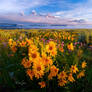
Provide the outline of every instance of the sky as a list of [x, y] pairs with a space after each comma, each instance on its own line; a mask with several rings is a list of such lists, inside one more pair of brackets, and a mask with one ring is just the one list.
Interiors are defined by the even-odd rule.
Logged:
[[[57, 22], [62, 24], [67, 22], [69, 24], [76, 24], [80, 22], [80, 20], [82, 20], [82, 24], [92, 24], [92, 0], [0, 0], [0, 20], [4, 22], [5, 21], [14, 21], [31, 22], [39, 22], [44, 23], [42, 22], [51, 23], [57, 23]], [[52, 18], [53, 17], [46, 18], [48, 17], [42, 17], [44, 16], [48, 15], [46, 16], [50, 15], [48, 16], [55, 16]], [[32, 12], [35, 12], [34, 16], [33, 14], [32, 16]], [[78, 20], [79, 21], [74, 21], [74, 20]]]

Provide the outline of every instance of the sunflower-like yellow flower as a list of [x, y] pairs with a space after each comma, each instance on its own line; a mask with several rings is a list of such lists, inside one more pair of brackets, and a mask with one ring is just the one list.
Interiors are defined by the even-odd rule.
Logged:
[[9, 39], [9, 43], [8, 41], [9, 46], [11, 46], [13, 42], [13, 39]]
[[70, 40], [70, 38], [72, 37], [68, 36], [68, 40]]
[[77, 75], [77, 79], [78, 79], [85, 76], [85, 71], [83, 70]]
[[48, 76], [48, 79], [51, 80], [52, 80], [53, 76], [51, 72]]
[[17, 45], [16, 41], [13, 41], [12, 44], [13, 47], [17, 46]]
[[49, 81], [50, 80], [54, 77], [57, 76], [59, 69], [55, 67], [57, 66], [54, 65], [52, 66], [51, 66], [50, 70], [50, 74], [48, 76]]
[[28, 49], [28, 53], [35, 52], [39, 51], [38, 50], [37, 46], [32, 44], [33, 45], [30, 45]]
[[83, 67], [81, 68], [85, 68], [87, 65], [88, 64], [84, 61], [83, 61], [81, 66]]
[[76, 81], [75, 80], [72, 75], [72, 73], [70, 73], [68, 77], [68, 81], [72, 82]]
[[39, 57], [39, 52], [35, 51], [31, 51], [33, 52], [28, 53], [29, 57], [29, 61], [30, 60], [34, 62], [39, 59], [40, 55]]
[[10, 47], [14, 54], [17, 50], [17, 47], [16, 49], [17, 44], [13, 39], [9, 39], [9, 42], [8, 43]]
[[46, 83], [43, 81], [38, 83], [41, 87], [42, 88], [46, 87]]
[[34, 74], [34, 73], [31, 69], [27, 69], [26, 74], [27, 72], [27, 75], [31, 78], [29, 79], [33, 80]]
[[70, 69], [71, 72], [74, 73], [75, 73], [79, 71], [76, 65], [72, 65]]
[[64, 79], [62, 79], [58, 81], [58, 85], [61, 86], [66, 86], [64, 85], [68, 82]]
[[58, 49], [60, 50], [58, 51], [64, 52], [64, 48], [62, 47]]
[[71, 41], [75, 40], [74, 39], [74, 37], [71, 37]]
[[32, 67], [35, 74], [35, 76], [37, 79], [42, 78], [43, 74], [44, 76], [44, 71], [45, 69], [44, 64], [40, 61], [35, 62], [33, 63], [33, 67]]
[[42, 51], [41, 57], [42, 56], [43, 58], [47, 57], [47, 55], [45, 51]]
[[31, 46], [33, 43], [34, 42], [30, 39], [26, 38], [25, 40], [26, 40], [28, 46]]
[[74, 48], [73, 43], [71, 43], [67, 45], [67, 48], [72, 51], [74, 50]]
[[53, 64], [53, 62], [51, 58], [52, 57], [47, 56], [43, 55], [45, 56], [42, 56], [42, 60], [43, 62], [46, 67]]
[[26, 43], [27, 42], [23, 41], [20, 43], [20, 47], [25, 47]]
[[14, 54], [17, 50], [18, 49], [14, 46], [11, 46], [11, 49]]
[[46, 46], [46, 52], [50, 53], [51, 56], [55, 56], [57, 53], [56, 43], [54, 41], [50, 41]]
[[67, 76], [66, 72], [64, 71], [63, 71], [58, 74], [58, 79], [65, 79]]
[[24, 67], [25, 68], [30, 68], [31, 66], [31, 61], [29, 61], [25, 58], [24, 57], [21, 63]]

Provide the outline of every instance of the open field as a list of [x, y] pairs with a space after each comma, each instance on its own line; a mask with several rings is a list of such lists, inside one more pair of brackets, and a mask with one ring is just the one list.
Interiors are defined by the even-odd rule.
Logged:
[[92, 92], [92, 29], [18, 29], [14, 30], [0, 30], [0, 92], [62, 92]]

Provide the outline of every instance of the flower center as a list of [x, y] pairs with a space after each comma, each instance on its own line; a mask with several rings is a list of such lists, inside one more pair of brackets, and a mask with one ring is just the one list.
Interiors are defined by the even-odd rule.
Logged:
[[40, 71], [41, 69], [41, 67], [37, 67], [37, 71]]
[[50, 60], [46, 59], [44, 60], [47, 62]]
[[57, 72], [57, 69], [53, 70], [56, 72]]
[[27, 61], [27, 65], [30, 65], [30, 63], [31, 62]]
[[37, 55], [33, 53], [32, 56], [32, 58], [36, 58]]
[[75, 70], [75, 67], [71, 68], [74, 70]]
[[61, 75], [62, 76], [64, 76], [63, 72]]
[[51, 46], [50, 45], [49, 50], [52, 50], [54, 48]]

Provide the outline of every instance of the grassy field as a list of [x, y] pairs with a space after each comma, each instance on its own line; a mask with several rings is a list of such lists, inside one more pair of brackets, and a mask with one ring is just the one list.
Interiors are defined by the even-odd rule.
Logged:
[[0, 30], [0, 92], [62, 92], [92, 92], [92, 29], [18, 29], [14, 30]]

